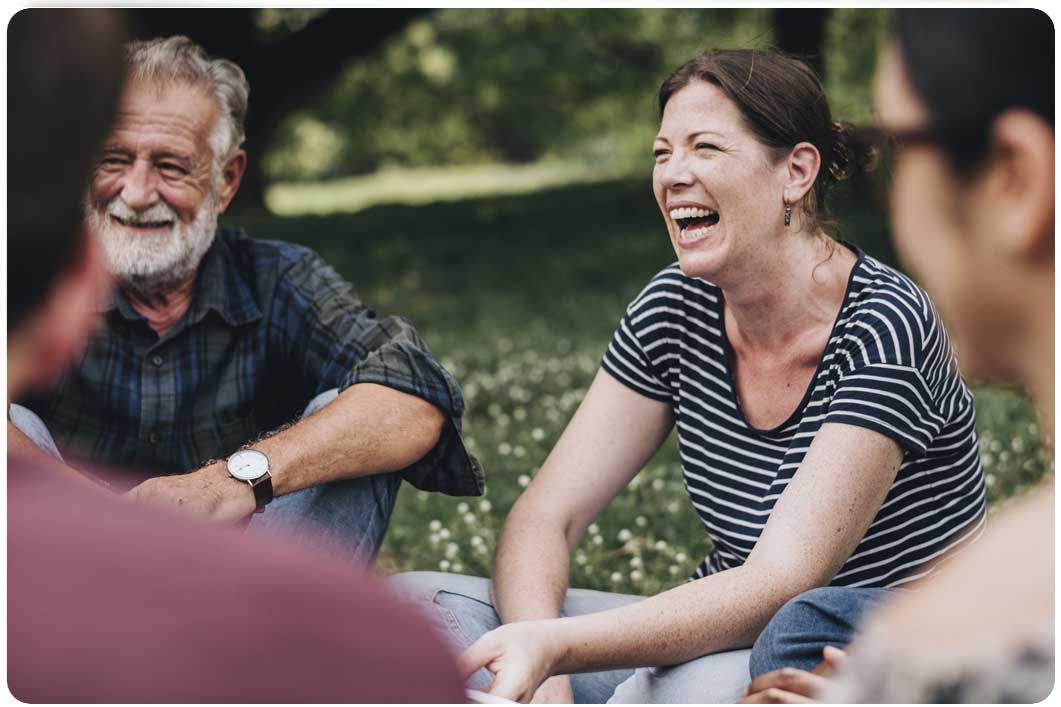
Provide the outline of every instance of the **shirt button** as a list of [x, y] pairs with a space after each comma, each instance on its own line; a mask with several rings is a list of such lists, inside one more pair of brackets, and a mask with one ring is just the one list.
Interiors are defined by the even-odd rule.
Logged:
[[149, 433], [148, 439], [149, 443], [153, 445], [157, 444], [158, 440], [158, 436], [157, 432], [153, 431]]
[[161, 366], [163, 362], [163, 357], [157, 354], [152, 357], [152, 363], [156, 366]]

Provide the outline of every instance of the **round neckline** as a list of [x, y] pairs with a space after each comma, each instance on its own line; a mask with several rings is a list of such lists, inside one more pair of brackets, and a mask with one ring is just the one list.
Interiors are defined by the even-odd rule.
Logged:
[[842, 315], [851, 299], [855, 274], [865, 262], [866, 253], [856, 245], [845, 241], [837, 242], [852, 251], [856, 256], [856, 261], [849, 272], [843, 299], [830, 329], [830, 333], [815, 370], [797, 406], [784, 421], [771, 428], [760, 428], [753, 425], [748, 421], [741, 404], [734, 375], [730, 365], [732, 351], [726, 328], [724, 309], [724, 294], [719, 287], [719, 296], [715, 305], [720, 324], [721, 344], [723, 355], [723, 367], [731, 401], [734, 403], [738, 418], [748, 429], [757, 434], [765, 436], [777, 435], [793, 424], [793, 422], [802, 416], [822, 369], [827, 352], [836, 335], [836, 331]]

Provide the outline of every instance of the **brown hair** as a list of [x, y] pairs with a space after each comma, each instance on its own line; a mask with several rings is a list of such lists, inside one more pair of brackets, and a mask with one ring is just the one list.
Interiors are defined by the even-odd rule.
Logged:
[[774, 152], [775, 159], [779, 159], [798, 143], [807, 142], [815, 146], [822, 158], [822, 165], [813, 187], [803, 201], [803, 209], [812, 224], [824, 225], [826, 196], [831, 186], [859, 171], [872, 168], [875, 154], [871, 141], [862, 137], [853, 125], [833, 121], [823, 87], [812, 69], [804, 62], [776, 51], [745, 49], [707, 50], [674, 71], [662, 84], [659, 95], [660, 114], [674, 94], [694, 81], [704, 81], [719, 87], [738, 107], [748, 127], [765, 147]]

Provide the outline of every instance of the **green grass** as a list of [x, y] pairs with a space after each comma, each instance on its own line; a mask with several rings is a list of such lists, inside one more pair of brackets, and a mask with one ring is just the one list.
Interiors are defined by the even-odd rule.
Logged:
[[525, 165], [488, 164], [480, 165], [416, 168], [396, 167], [382, 170], [370, 175], [323, 181], [283, 182], [272, 185], [266, 192], [266, 204], [272, 212], [282, 215], [353, 213], [378, 204], [428, 204], [440, 201], [525, 193], [552, 187], [599, 181], [606, 176], [620, 176], [616, 174], [602, 174], [598, 167], [581, 163], [539, 162]]
[[[441, 361], [462, 381], [468, 406], [465, 422], [466, 441], [487, 472], [486, 495], [463, 500], [403, 487], [383, 551], [393, 569], [437, 569], [487, 575], [505, 514], [537, 470], [579, 403], [624, 308], [653, 274], [674, 260], [646, 179], [621, 179], [531, 192], [422, 205], [377, 205], [352, 214], [276, 216], [249, 214], [229, 218], [256, 237], [292, 240], [313, 247], [353, 282], [363, 298], [384, 314], [400, 313], [413, 321]], [[653, 593], [681, 582], [711, 548], [683, 489], [675, 442], [672, 438], [591, 528], [571, 563], [573, 585], [616, 591]], [[1021, 396], [995, 389], [975, 388], [991, 502], [1006, 498], [1041, 476], [1046, 465], [1031, 408]], [[882, 215], [860, 206], [840, 213], [844, 237], [893, 264]]]

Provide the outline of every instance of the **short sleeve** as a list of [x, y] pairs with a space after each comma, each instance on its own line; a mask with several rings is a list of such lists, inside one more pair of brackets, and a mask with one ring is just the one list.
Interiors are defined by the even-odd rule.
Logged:
[[914, 302], [892, 297], [880, 298], [856, 312], [844, 327], [840, 342], [834, 354], [833, 365], [839, 374], [823, 423], [841, 423], [872, 429], [894, 440], [912, 457], [922, 457], [946, 425], [946, 419], [939, 411], [939, 388], [929, 384], [933, 371], [939, 367], [938, 358], [950, 355], [949, 346], [937, 347], [927, 353], [926, 339], [936, 335], [934, 319]]
[[677, 323], [682, 314], [682, 276], [675, 265], [658, 274], [628, 307], [615, 332], [603, 357], [602, 366], [613, 378], [641, 395], [663, 402], [672, 403], [673, 399], [670, 383], [669, 361], [677, 361], [680, 342], [680, 328]]

